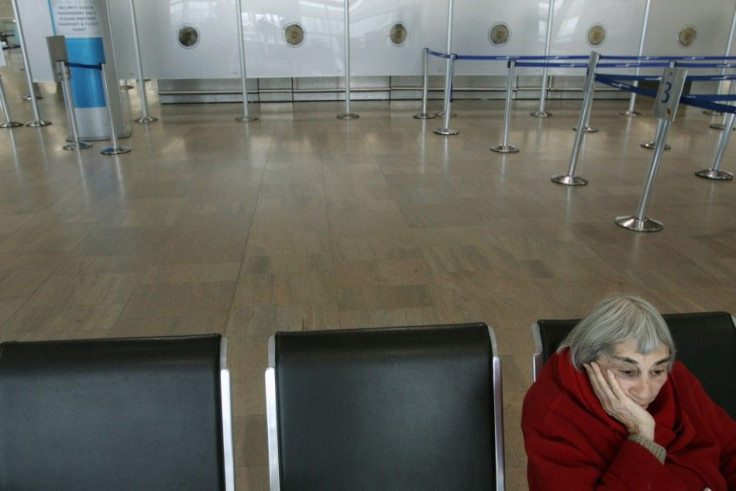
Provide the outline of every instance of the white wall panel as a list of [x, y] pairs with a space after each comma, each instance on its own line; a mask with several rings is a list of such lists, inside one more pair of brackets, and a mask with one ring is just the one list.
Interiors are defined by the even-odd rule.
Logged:
[[[441, 0], [436, 2], [420, 2], [416, 0], [351, 0], [351, 33], [351, 68], [354, 75], [362, 76], [373, 75], [423, 75], [422, 52], [425, 47], [444, 53], [446, 46], [447, 8]], [[403, 44], [397, 45], [392, 42], [390, 36], [391, 27], [400, 22], [406, 29], [407, 37]], [[433, 73], [443, 73], [445, 63], [436, 58], [430, 64], [430, 68]]]
[[[135, 6], [141, 52], [145, 77], [157, 79], [214, 78], [228, 78], [239, 77], [240, 69], [237, 45], [237, 28], [234, 0], [135, 0]], [[133, 34], [128, 0], [109, 0], [115, 20], [114, 34], [117, 50], [125, 55], [118, 58], [120, 77], [132, 77], [137, 75], [137, 70], [133, 45]], [[178, 31], [181, 26], [193, 26], [199, 33], [199, 43], [187, 49], [178, 43]]]
[[[453, 28], [453, 51], [459, 54], [499, 56], [514, 55], [544, 55], [547, 4], [538, 0], [516, 0], [512, 2], [505, 0], [455, 0], [455, 20]], [[460, 75], [507, 75], [507, 64], [503, 61], [461, 61], [455, 72]], [[489, 41], [489, 30], [497, 23], [507, 24], [510, 33], [508, 43], [498, 47]]]
[[54, 35], [49, 7], [47, 0], [25, 0], [18, 2], [18, 7], [28, 54], [31, 64], [31, 69], [34, 81], [43, 82], [50, 82], [54, 81], [51, 64], [48, 52], [46, 37]]
[[[707, 2], [697, 2], [689, 0], [652, 0], [650, 16], [644, 54], [682, 56], [721, 55], [725, 53], [732, 20], [734, 13], [734, 0], [711, 0]], [[690, 46], [684, 47], [678, 43], [678, 34], [685, 26], [691, 26], [695, 28], [697, 35]]]
[[[343, 72], [344, 29], [343, 24], [343, 2], [339, 0], [249, 0], [243, 2], [245, 49], [248, 77], [310, 77], [341, 76]], [[303, 43], [299, 46], [291, 46], [286, 43], [284, 27], [294, 23], [303, 27], [305, 34]]]
[[[550, 55], [589, 55], [593, 49], [604, 55], [638, 55], [647, 0], [618, 0], [614, 2], [595, 2], [595, 8], [591, 8], [591, 2], [584, 0], [555, 0]], [[600, 26], [606, 34], [601, 44], [594, 44], [589, 41], [588, 34], [596, 26]], [[566, 69], [550, 70], [551, 74], [567, 75], [583, 73], [581, 71]], [[634, 70], [619, 70], [620, 73]]]
[[[238, 78], [240, 73], [237, 40], [235, 0], [135, 0], [145, 76], [156, 79], [207, 79]], [[243, 0], [243, 23], [248, 76], [252, 78], [293, 77], [342, 77], [344, 58], [343, 0]], [[422, 73], [421, 54], [424, 47], [445, 52], [446, 44], [448, 0], [351, 0], [351, 60], [353, 76], [418, 75]], [[459, 54], [482, 55], [541, 55], [544, 51], [548, 0], [455, 0], [452, 51]], [[711, 55], [725, 53], [735, 6], [733, 0], [711, 0], [705, 4], [686, 0], [652, 0], [644, 53], [660, 55]], [[587, 39], [588, 30], [597, 23], [606, 29], [606, 39], [597, 49], [604, 54], [637, 54], [646, 0], [555, 0], [550, 54], [588, 54], [592, 48]], [[45, 38], [53, 33], [46, 0], [25, 0], [19, 3], [35, 79], [42, 82], [52, 79]], [[119, 76], [133, 78], [137, 72], [128, 0], [107, 0], [111, 10]], [[501, 75], [506, 73], [505, 62], [461, 61], [456, 68], [457, 75]], [[190, 25], [199, 31], [199, 43], [194, 48], [184, 48], [177, 41], [177, 30], [184, 25]], [[498, 47], [489, 42], [489, 29], [496, 23], [505, 23], [511, 32], [508, 43]], [[305, 31], [304, 42], [298, 47], [288, 46], [283, 28], [292, 23], [299, 24]], [[393, 45], [388, 34], [396, 22], [403, 23], [409, 35], [401, 46]], [[693, 26], [698, 34], [690, 48], [677, 43], [678, 32], [685, 26]], [[442, 73], [444, 62], [433, 59], [431, 73]], [[550, 73], [565, 75], [580, 74], [565, 70]]]

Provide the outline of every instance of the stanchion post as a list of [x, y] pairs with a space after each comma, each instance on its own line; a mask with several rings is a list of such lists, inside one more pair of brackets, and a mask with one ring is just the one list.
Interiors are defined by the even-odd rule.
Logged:
[[733, 180], [733, 174], [719, 169], [724, 156], [734, 125], [735, 114], [732, 112], [725, 113], [725, 124], [724, 131], [721, 135], [716, 153], [714, 159], [714, 164], [710, 169], [706, 169], [695, 172], [695, 176], [713, 180]]
[[550, 53], [550, 49], [554, 8], [554, 0], [549, 0], [549, 6], [547, 22], [547, 27], [544, 52], [545, 60], [545, 66], [543, 67], [540, 98], [539, 107], [537, 111], [529, 114], [533, 117], [542, 118], [551, 117], [550, 113], [546, 112], [546, 104], [548, 85], [548, 68], [546, 65]]
[[455, 54], [450, 54], [446, 62], [445, 88], [444, 103], [444, 110], [443, 127], [432, 131], [436, 134], [446, 136], [458, 135], [459, 131], [449, 128], [451, 113], [452, 84], [454, 76], [454, 66], [457, 55]]
[[[107, 107], [107, 111], [109, 119], [111, 132], [111, 140], [112, 146], [102, 150], [100, 154], [107, 155], [115, 155], [129, 153], [132, 149], [129, 147], [118, 145], [115, 122], [112, 112], [111, 101], [107, 84], [107, 79], [105, 69], [105, 63], [100, 63], [100, 69], [102, 76], [102, 82], [104, 95]], [[116, 81], [115, 85], [118, 86], [118, 82]]]
[[437, 117], [433, 114], [428, 113], [428, 96], [429, 74], [429, 49], [424, 47], [423, 54], [423, 76], [422, 99], [422, 109], [421, 113], [414, 114], [413, 119], [432, 119]]
[[632, 216], [621, 216], [614, 219], [617, 225], [626, 229], [639, 232], [654, 232], [663, 230], [663, 224], [646, 216], [657, 173], [666, 142], [669, 126], [675, 117], [687, 74], [686, 70], [668, 67], [665, 71], [655, 101], [654, 114], [660, 121], [656, 138], [656, 144], [652, 161], [639, 203], [636, 214]]
[[[650, 12], [651, 0], [646, 0], [645, 9], [638, 52], [638, 57], [642, 58], [648, 24], [649, 12]], [[630, 96], [629, 105], [627, 111], [621, 113], [622, 115], [630, 117], [635, 117], [641, 114], [635, 110], [636, 97], [636, 93], [632, 92]], [[634, 73], [638, 76], [640, 72], [639, 67], [637, 67]], [[638, 82], [636, 79], [632, 84], [634, 87], [638, 87]]]
[[491, 151], [502, 153], [514, 153], [519, 152], [519, 147], [511, 144], [508, 142], [509, 137], [512, 99], [515, 74], [516, 60], [512, 59], [508, 61], [508, 70], [505, 107], [504, 121], [503, 140], [501, 144], [490, 148]]
[[[575, 175], [575, 173], [585, 133], [584, 131], [577, 131], [575, 138], [568, 170], [567, 174], [558, 175], [551, 178], [551, 181], [558, 184], [569, 186], [578, 186], [587, 185], [587, 180]], [[595, 69], [600, 56], [598, 52], [592, 50], [589, 60], [585, 83], [585, 93], [582, 107], [579, 118], [578, 127], [583, 127], [588, 117], [592, 95], [592, 87], [595, 82]]]
[[[718, 130], [725, 130], [727, 126], [727, 121], [730, 115], [730, 113], [723, 114], [723, 119], [721, 123], [713, 123], [709, 125], [710, 128]], [[729, 95], [733, 95], [736, 88], [736, 81], [731, 80], [728, 93]], [[718, 93], [720, 93], [720, 88], [723, 81], [719, 82], [719, 88]], [[712, 112], [715, 118], [717, 112]]]
[[0, 75], [0, 104], [2, 107], [3, 113], [6, 118], [6, 122], [0, 123], [0, 128], [13, 128], [23, 126], [23, 123], [13, 120], [7, 102], [6, 94], [4, 89], [4, 85], [2, 79], [2, 75]]
[[70, 128], [72, 140], [62, 147], [65, 150], [70, 150], [87, 149], [93, 146], [90, 143], [80, 140], [73, 100], [72, 92], [69, 84], [70, 72], [65, 62], [59, 60], [56, 64], [58, 76], [60, 78], [65, 105], [66, 110], [69, 116]]
[[[597, 133], [599, 130], [596, 128], [590, 126], [590, 115], [592, 111], [592, 105], [594, 97], [594, 90], [595, 84], [594, 82], [588, 86], [587, 82], [584, 87], [585, 94], [584, 95], [584, 100], [587, 100], [587, 104], [588, 108], [587, 112], [587, 116], [583, 126], [582, 126], [584, 133]], [[581, 127], [579, 123], [577, 126], [573, 127], [573, 131], [577, 131]]]
[[[729, 35], [726, 46], [724, 57], [727, 58], [730, 56], [731, 46], [733, 42], [734, 32], [736, 29], [736, 10], [735, 8]], [[726, 120], [729, 115], [725, 114], [722, 123], [711, 123], [710, 128], [722, 130], [726, 128]], [[723, 79], [718, 84], [717, 94], [720, 94], [723, 89]], [[714, 119], [719, 113], [712, 111], [702, 111], [706, 114], [712, 114]], [[730, 95], [733, 91], [733, 82], [730, 82], [729, 93]], [[724, 67], [721, 72], [722, 75], [726, 75], [727, 71], [727, 67]], [[727, 65], [729, 60], [724, 60]]]
[[345, 68], [344, 80], [345, 90], [345, 112], [337, 116], [337, 118], [345, 120], [350, 120], [359, 118], [359, 115], [351, 112], [351, 106], [350, 83], [351, 77], [350, 58], [350, 0], [344, 0], [344, 33], [345, 37], [344, 41], [345, 61], [344, 60]]
[[18, 0], [12, 0], [12, 4], [15, 20], [16, 18], [16, 28], [20, 44], [28, 88], [30, 92], [30, 98], [34, 117], [33, 121], [26, 123], [27, 127], [45, 127], [52, 123], [41, 118], [34, 86], [33, 85], [33, 79], [30, 61], [28, 54], [21, 18], [19, 14], [18, 4]]
[[236, 121], [243, 122], [258, 121], [258, 117], [249, 115], [248, 106], [247, 80], [246, 75], [246, 62], [244, 46], [244, 37], [242, 23], [242, 0], [236, 0], [236, 16], [238, 40], [240, 67], [242, 93], [243, 97], [243, 115], [236, 118]]
[[131, 19], [133, 34], [133, 39], [138, 71], [138, 84], [139, 94], [141, 102], [142, 116], [134, 120], [135, 122], [145, 124], [151, 123], [157, 121], [157, 118], [148, 115], [148, 106], [142, 60], [140, 47], [139, 44], [139, 38], [135, 8], [135, 0], [129, 0]]

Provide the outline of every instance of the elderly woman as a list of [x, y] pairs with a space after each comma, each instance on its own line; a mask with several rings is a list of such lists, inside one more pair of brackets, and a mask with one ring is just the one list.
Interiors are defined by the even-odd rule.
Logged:
[[548, 361], [525, 397], [522, 415], [522, 427], [528, 459], [529, 489], [576, 490], [606, 489], [627, 490], [736, 490], [736, 422], [709, 398], [698, 381], [682, 363], [675, 361], [675, 348], [665, 321], [649, 303], [636, 297], [618, 296], [603, 301], [573, 329], [557, 351]]

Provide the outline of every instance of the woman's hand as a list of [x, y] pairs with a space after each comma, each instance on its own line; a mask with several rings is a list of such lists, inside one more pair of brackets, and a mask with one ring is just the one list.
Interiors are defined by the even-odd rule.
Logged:
[[584, 365], [595, 394], [606, 412], [612, 417], [625, 425], [630, 434], [637, 434], [653, 441], [655, 424], [653, 418], [649, 412], [638, 404], [624, 392], [614, 374], [610, 369], [603, 370], [595, 361]]

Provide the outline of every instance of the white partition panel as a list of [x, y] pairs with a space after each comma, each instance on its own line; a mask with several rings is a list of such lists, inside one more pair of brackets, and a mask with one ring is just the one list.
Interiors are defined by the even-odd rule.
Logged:
[[[162, 79], [222, 78], [239, 77], [239, 59], [237, 47], [237, 28], [234, 2], [221, 0], [135, 0], [135, 10], [145, 78]], [[133, 46], [133, 36], [130, 13], [129, 0], [109, 0], [115, 21], [115, 41], [117, 49], [122, 55], [118, 57], [119, 73], [121, 77], [133, 78], [137, 75]], [[189, 27], [191, 46], [185, 47], [180, 41], [179, 31]], [[196, 32], [196, 37], [190, 33]]]
[[[591, 8], [591, 2], [582, 0], [554, 0], [555, 10], [553, 22], [553, 31], [549, 55], [589, 55], [593, 49], [604, 55], [630, 55], [634, 56], [638, 54], [645, 12], [646, 0], [618, 0], [614, 2], [595, 2], [595, 8]], [[580, 74], [579, 70], [555, 69], [549, 73], [561, 75]], [[634, 70], [617, 70], [620, 73]]]
[[261, 78], [282, 77], [331, 77], [343, 75], [344, 53], [343, 0], [248, 0], [243, 3], [244, 14], [243, 23], [248, 76]]
[[[538, 0], [516, 0], [512, 2], [505, 0], [456, 0], [455, 5], [455, 21], [453, 29], [453, 51], [459, 54], [499, 56], [514, 55], [543, 55], [546, 32], [546, 2]], [[507, 75], [507, 64], [503, 61], [467, 61], [457, 63], [456, 75]], [[500, 38], [495, 38], [496, 44], [491, 41], [491, 32], [494, 26], [505, 26], [509, 36], [504, 44]]]
[[21, 19], [25, 41], [34, 81], [39, 82], [53, 82], [54, 78], [47, 45], [46, 37], [54, 35], [48, 0], [24, 0], [18, 2], [19, 15]]
[[652, 0], [648, 33], [643, 54], [658, 55], [685, 56], [720, 55], [725, 54], [732, 19], [734, 14], [734, 0], [710, 0], [706, 2], [696, 2], [689, 0]]
[[[383, 75], [423, 75], [422, 52], [425, 47], [443, 53], [446, 47], [447, 4], [441, 0], [430, 2], [414, 0], [375, 0], [367, 1], [351, 0], [351, 67], [354, 75], [360, 76]], [[444, 62], [429, 63], [432, 74], [444, 73]]]

